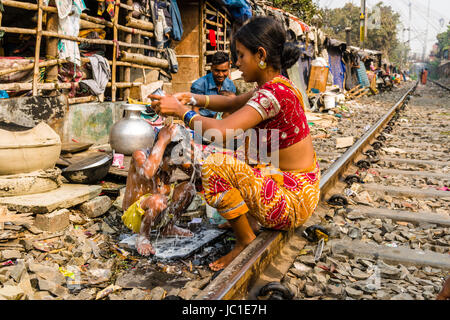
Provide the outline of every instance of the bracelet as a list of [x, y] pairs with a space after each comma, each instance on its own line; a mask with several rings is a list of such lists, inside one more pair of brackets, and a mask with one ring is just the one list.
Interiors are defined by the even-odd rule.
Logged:
[[190, 100], [187, 104], [192, 106], [196, 106], [197, 104], [197, 100], [193, 97], [195, 96], [191, 96]]
[[191, 110], [187, 111], [183, 116], [183, 120], [185, 124], [185, 125], [189, 127], [190, 121], [196, 114], [197, 116], [197, 113], [195, 111]]
[[192, 120], [196, 117], [194, 116], [198, 116], [198, 114], [196, 114], [193, 116], [192, 117], [189, 122], [188, 127], [191, 128], [191, 124]]
[[181, 119], [183, 119], [184, 122], [184, 119], [187, 113], [191, 111], [192, 111], [192, 109], [187, 111], [183, 114], [183, 115]]
[[208, 95], [205, 95], [205, 99], [206, 99], [205, 103], [204, 108], [207, 108], [209, 104], [209, 100], [210, 100]]

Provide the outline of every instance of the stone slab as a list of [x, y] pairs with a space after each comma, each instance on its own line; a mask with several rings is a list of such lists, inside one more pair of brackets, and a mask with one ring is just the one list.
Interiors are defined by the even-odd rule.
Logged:
[[338, 254], [343, 254], [351, 256], [359, 256], [373, 258], [378, 257], [378, 258], [387, 262], [400, 263], [408, 265], [412, 265], [429, 266], [443, 269], [450, 270], [450, 255], [438, 253], [430, 251], [416, 250], [399, 247], [395, 248], [378, 245], [366, 244], [360, 241], [344, 241], [340, 240], [334, 241], [332, 239], [331, 244], [333, 253]]
[[50, 212], [58, 209], [69, 208], [89, 200], [99, 195], [102, 190], [101, 186], [94, 185], [68, 184], [64, 184], [59, 188], [43, 193], [9, 197], [0, 197], [0, 205], [6, 205], [9, 210], [21, 212], [45, 213]]

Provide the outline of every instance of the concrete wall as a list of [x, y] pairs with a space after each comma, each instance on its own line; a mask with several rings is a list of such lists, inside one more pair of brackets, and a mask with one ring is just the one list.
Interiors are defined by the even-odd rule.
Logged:
[[64, 121], [64, 128], [62, 142], [70, 142], [74, 139], [80, 142], [90, 143], [105, 144], [109, 142], [109, 133], [113, 124], [122, 118], [124, 112], [120, 110], [120, 106], [124, 104], [124, 102], [112, 102], [94, 103], [90, 103], [86, 103], [70, 105]]

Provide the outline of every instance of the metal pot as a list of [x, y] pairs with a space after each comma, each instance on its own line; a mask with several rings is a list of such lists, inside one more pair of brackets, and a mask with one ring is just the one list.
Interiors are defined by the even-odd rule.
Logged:
[[109, 142], [112, 148], [116, 153], [120, 153], [126, 155], [130, 155], [135, 151], [141, 149], [150, 148], [153, 146], [155, 139], [155, 132], [151, 124], [140, 118], [140, 113], [146, 109], [144, 105], [132, 104], [125, 104], [123, 108], [125, 112], [124, 118], [115, 123], [111, 129], [109, 138]]
[[69, 166], [63, 169], [62, 170], [62, 175], [68, 180], [73, 183], [88, 184], [92, 184], [102, 179], [107, 175], [113, 160], [113, 153], [109, 154], [103, 154], [92, 156], [75, 163], [73, 163]]

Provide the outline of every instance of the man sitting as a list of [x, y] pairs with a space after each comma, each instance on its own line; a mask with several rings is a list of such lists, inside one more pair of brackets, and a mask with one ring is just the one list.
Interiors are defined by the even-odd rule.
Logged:
[[[227, 95], [236, 93], [236, 88], [232, 80], [228, 78], [230, 67], [230, 60], [229, 56], [226, 52], [218, 51], [213, 55], [212, 60], [211, 72], [195, 81], [192, 85], [190, 90], [192, 93], [206, 95], [218, 95], [226, 92]], [[214, 118], [217, 113], [206, 108], [201, 108], [197, 111], [203, 116]]]
[[162, 236], [192, 236], [192, 233], [188, 230], [175, 226], [175, 222], [180, 218], [181, 214], [191, 203], [196, 193], [195, 186], [187, 181], [181, 183], [176, 186], [170, 186], [169, 183], [173, 170], [178, 167], [190, 175], [194, 169], [192, 165], [186, 165], [186, 161], [178, 166], [171, 157], [172, 149], [178, 143], [171, 142], [176, 130], [182, 130], [176, 125], [164, 126], [158, 134], [157, 141], [151, 149], [137, 151], [133, 152], [127, 179], [126, 188], [122, 207], [124, 211], [122, 220], [127, 227], [139, 234], [136, 244], [138, 253], [145, 256], [156, 254], [150, 242], [150, 230], [160, 230]]

